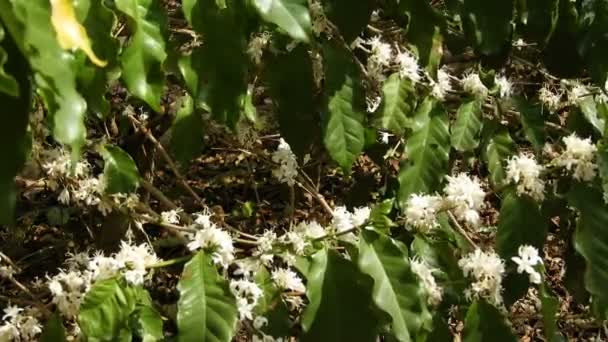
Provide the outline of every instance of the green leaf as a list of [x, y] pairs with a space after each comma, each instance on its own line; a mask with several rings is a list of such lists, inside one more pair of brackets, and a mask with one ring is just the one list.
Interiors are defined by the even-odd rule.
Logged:
[[282, 298], [282, 290], [278, 288], [272, 280], [270, 274], [266, 268], [262, 266], [255, 272], [255, 282], [259, 285], [263, 292], [263, 296], [259, 300], [254, 312], [257, 315], [265, 317], [269, 323], [260, 329], [267, 335], [276, 337], [287, 336], [290, 334], [291, 323], [289, 316], [290, 314], [289, 309]]
[[560, 333], [556, 322], [559, 309], [559, 301], [548, 287], [546, 283], [540, 284], [539, 293], [539, 297], [541, 304], [541, 311], [546, 340], [552, 342], [565, 341]]
[[332, 0], [322, 1], [324, 8], [324, 12], [329, 20], [336, 25], [344, 40], [348, 43], [354, 41], [365, 28], [369, 21], [372, 12], [374, 8], [372, 2], [368, 1], [333, 0]]
[[447, 171], [450, 146], [450, 136], [448, 130], [448, 119], [447, 114], [443, 106], [427, 98], [419, 107], [415, 119], [417, 123], [413, 135], [408, 139], [406, 147], [407, 160], [402, 167], [399, 176], [400, 187], [399, 192], [399, 203], [402, 208], [411, 194], [422, 192], [429, 193], [438, 190], [441, 181]]
[[[76, 78], [74, 60], [70, 52], [64, 51], [57, 42], [55, 30], [50, 21], [51, 15], [50, 3], [46, 0], [33, 0], [29, 1], [0, 1], [0, 18], [4, 24], [6, 29], [14, 39], [19, 49], [28, 61], [30, 66], [36, 73], [35, 79], [38, 91], [45, 103], [51, 118], [53, 134], [56, 140], [63, 144], [71, 145], [73, 157], [79, 156], [81, 146], [84, 144], [86, 132], [83, 120], [86, 109], [86, 102], [76, 90]], [[27, 94], [29, 90], [24, 90], [23, 94]]]
[[305, 155], [320, 134], [320, 128], [313, 99], [314, 99], [315, 83], [314, 84], [312, 62], [306, 47], [299, 45], [291, 51], [284, 54], [273, 55], [265, 68], [269, 89], [275, 104], [281, 136], [288, 142], [293, 152], [301, 158]]
[[86, 295], [80, 308], [80, 312], [78, 316], [78, 322], [81, 329], [84, 334], [89, 340], [114, 341], [120, 336], [128, 332], [129, 315], [134, 311], [136, 303], [134, 289], [124, 284], [124, 280], [112, 279], [96, 282]]
[[601, 319], [608, 317], [608, 297], [605, 287], [608, 282], [608, 274], [606, 271], [608, 268], [608, 207], [603, 200], [602, 193], [593, 188], [580, 184], [575, 184], [572, 188], [568, 196], [569, 204], [579, 210], [580, 214], [574, 238], [575, 247], [576, 251], [580, 253], [586, 261], [585, 282], [586, 289], [591, 293], [594, 313]]
[[146, 305], [142, 305], [138, 304], [134, 314], [136, 318], [137, 324], [135, 328], [137, 335], [141, 337], [142, 342], [154, 342], [163, 340], [163, 323], [160, 315], [150, 304]]
[[117, 79], [120, 75], [120, 69], [117, 64], [117, 55], [120, 43], [113, 35], [117, 20], [113, 12], [101, 1], [80, 0], [73, 3], [77, 18], [85, 28], [92, 44], [92, 49], [101, 60], [108, 62], [107, 67], [99, 68], [88, 59], [85, 54], [81, 52], [77, 54], [77, 62], [78, 66], [77, 81], [78, 89], [83, 95], [87, 102], [88, 110], [103, 119], [110, 113], [110, 103], [105, 97], [107, 90], [108, 83]]
[[608, 146], [607, 141], [603, 140], [596, 146], [598, 147], [597, 156], [599, 175], [601, 178], [602, 187], [604, 194], [608, 193]]
[[264, 20], [275, 24], [286, 32], [294, 39], [308, 42], [311, 31], [311, 21], [306, 0], [253, 0], [254, 5]]
[[359, 252], [358, 265], [361, 271], [374, 279], [374, 285], [372, 295], [377, 306], [392, 317], [392, 333], [400, 342], [412, 341], [423, 326], [431, 322], [432, 318], [426, 306], [426, 297], [417, 277], [412, 271], [408, 260], [407, 247], [385, 235], [364, 230], [359, 245]]
[[324, 144], [330, 155], [344, 170], [348, 171], [363, 149], [365, 138], [364, 122], [365, 118], [365, 97], [359, 72], [350, 55], [346, 50], [326, 44], [324, 48], [324, 55], [326, 70], [326, 93], [328, 97], [328, 111], [325, 124], [324, 139]]
[[487, 165], [489, 172], [489, 179], [494, 186], [498, 187], [502, 186], [506, 176], [506, 161], [516, 152], [516, 146], [509, 133], [507, 128], [502, 126], [497, 129], [489, 130], [485, 145], [483, 152], [483, 157]]
[[390, 131], [399, 135], [404, 135], [406, 128], [411, 127], [411, 116], [416, 106], [416, 96], [414, 87], [411, 81], [405, 78], [401, 79], [398, 73], [394, 73], [385, 82], [382, 89], [383, 95], [383, 100], [381, 106], [376, 113], [374, 121], [374, 125], [379, 128]]
[[546, 45], [549, 41], [556, 27], [559, 16], [559, 0], [523, 0], [518, 2], [524, 5], [520, 7], [519, 16], [519, 27], [524, 36], [525, 41], [538, 43], [542, 46]]
[[430, 2], [425, 0], [403, 0], [399, 2], [400, 9], [407, 17], [407, 31], [406, 36], [408, 40], [412, 44], [418, 55], [420, 64], [426, 67], [433, 76], [434, 76], [439, 65], [443, 49], [443, 38], [441, 32], [444, 20], [433, 8]]
[[0, 154], [2, 158], [2, 167], [0, 167], [0, 224], [10, 224], [14, 222], [14, 215], [17, 193], [15, 183], [15, 177], [25, 163], [31, 143], [31, 137], [27, 132], [28, 119], [32, 104], [32, 85], [29, 78], [30, 71], [26, 60], [20, 53], [11, 37], [6, 36], [4, 40], [0, 41], [0, 49], [10, 52], [5, 65], [11, 77], [15, 79], [18, 87], [17, 92], [20, 96], [16, 97], [4, 92], [0, 91], [0, 104], [4, 115], [0, 129]]
[[177, 101], [178, 109], [171, 130], [170, 150], [176, 161], [185, 167], [195, 157], [200, 154], [203, 143], [204, 134], [203, 129], [203, 121], [200, 112], [195, 110], [192, 98], [188, 94]]
[[[19, 86], [16, 79], [12, 75], [8, 74], [4, 68], [6, 63], [8, 59], [8, 54], [2, 45], [6, 45], [3, 43], [0, 47], [0, 92], [4, 93], [11, 96], [15, 97], [19, 96]], [[0, 21], [0, 44], [4, 40], [5, 32], [4, 28]]]
[[523, 98], [519, 98], [515, 100], [516, 107], [520, 113], [520, 117], [523, 129], [527, 139], [532, 145], [537, 154], [544, 146], [546, 135], [544, 125], [544, 119], [542, 116], [542, 108], [537, 104], [533, 104], [529, 101]]
[[517, 338], [506, 323], [505, 318], [495, 307], [483, 301], [475, 301], [470, 305], [465, 318], [463, 336], [463, 342], [516, 342]]
[[309, 303], [302, 315], [301, 322], [304, 333], [300, 340], [305, 341], [376, 341], [377, 335], [377, 320], [372, 309], [372, 280], [360, 273], [356, 266], [350, 261], [343, 258], [334, 250], [324, 249], [313, 255], [307, 278], [307, 295]]
[[167, 22], [165, 11], [160, 2], [152, 0], [115, 0], [116, 8], [128, 17], [129, 26], [133, 33], [127, 46], [123, 51], [120, 60], [123, 72], [122, 77], [131, 93], [148, 104], [155, 112], [162, 112], [160, 101], [165, 81], [162, 66], [167, 57], [165, 38], [165, 33]]
[[451, 144], [456, 150], [461, 152], [470, 151], [477, 147], [479, 143], [479, 136], [482, 126], [482, 115], [481, 100], [472, 99], [460, 105], [460, 106], [456, 114], [457, 115], [456, 119], [451, 128]]
[[[501, 258], [506, 260], [508, 266], [514, 266], [510, 258], [518, 255], [518, 248], [522, 245], [530, 245], [541, 251], [545, 242], [548, 229], [548, 220], [542, 215], [538, 205], [534, 200], [527, 196], [519, 196], [512, 192], [508, 192], [502, 201], [496, 237], [496, 245], [497, 251]], [[508, 305], [524, 295], [529, 285], [527, 277], [516, 274], [512, 267], [505, 282], [510, 285], [505, 287], [505, 299]]]
[[242, 97], [247, 91], [247, 69], [249, 60], [245, 52], [247, 48], [246, 42], [249, 37], [245, 27], [246, 22], [244, 14], [246, 10], [242, 1], [226, 1], [226, 6], [219, 8], [214, 0], [183, 0], [182, 9], [187, 20], [196, 32], [200, 33], [204, 38], [204, 44], [192, 52], [192, 58], [180, 60], [180, 69], [187, 82], [189, 90], [198, 104], [202, 98], [209, 107], [214, 118], [234, 130], [239, 120], [241, 111]]
[[393, 208], [394, 204], [394, 199], [390, 198], [383, 201], [375, 205], [371, 210], [369, 220], [371, 226], [375, 229], [382, 232], [388, 232], [391, 228], [397, 225], [391, 220], [389, 216]]
[[602, 135], [604, 134], [605, 120], [599, 117], [596, 103], [593, 96], [585, 96], [578, 99], [578, 104], [585, 118], [593, 127], [596, 131]]
[[208, 257], [202, 252], [198, 252], [185, 266], [180, 280], [177, 286], [180, 293], [178, 304], [177, 322], [179, 334], [179, 341], [185, 342], [204, 341], [231, 341], [234, 334], [238, 316], [235, 298], [230, 291], [226, 280], [220, 276]]
[[53, 314], [49, 319], [46, 324], [44, 328], [40, 337], [40, 342], [59, 342], [66, 341], [65, 330], [63, 325], [62, 320], [58, 314]]
[[100, 150], [104, 160], [104, 170], [105, 192], [110, 194], [117, 193], [127, 193], [135, 191], [139, 184], [140, 176], [137, 167], [129, 154], [117, 146], [106, 144]]
[[512, 26], [511, 23], [514, 5], [513, 0], [507, 0], [501, 1], [489, 6], [487, 2], [483, 0], [464, 0], [464, 5], [461, 12], [465, 31], [468, 38], [473, 44], [477, 51], [484, 55], [492, 55], [500, 52], [511, 39]]

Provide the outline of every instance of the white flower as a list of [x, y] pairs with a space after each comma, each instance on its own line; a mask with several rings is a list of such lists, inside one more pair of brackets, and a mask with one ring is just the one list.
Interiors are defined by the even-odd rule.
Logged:
[[368, 207], [359, 207], [354, 209], [354, 213], [352, 215], [352, 221], [354, 226], [360, 226], [362, 225], [368, 220], [371, 213], [371, 209]]
[[476, 177], [471, 178], [466, 173], [461, 173], [456, 176], [448, 176], [448, 183], [444, 190], [448, 207], [452, 208], [454, 214], [458, 219], [466, 222], [473, 226], [479, 226], [479, 216], [478, 211], [483, 208], [484, 204], [485, 193], [483, 190], [479, 181]]
[[20, 335], [20, 333], [18, 329], [14, 324], [10, 323], [4, 323], [0, 328], [0, 341], [19, 341]]
[[577, 104], [586, 96], [590, 93], [588, 89], [584, 86], [580, 84], [577, 84], [572, 87], [568, 93], [568, 102], [571, 104]]
[[212, 259], [216, 265], [218, 264], [225, 268], [234, 260], [234, 248], [231, 236], [225, 231], [213, 225], [211, 226], [197, 231], [192, 241], [186, 246], [192, 251], [202, 249], [208, 252], [211, 252]]
[[163, 222], [171, 224], [179, 224], [180, 220], [180, 216], [178, 215], [184, 210], [180, 208], [177, 209], [175, 209], [161, 212], [161, 218]]
[[518, 38], [513, 44], [513, 46], [520, 50], [527, 45], [522, 38]]
[[518, 274], [519, 273], [525, 272], [529, 274], [529, 279], [531, 283], [537, 284], [541, 284], [541, 274], [533, 267], [543, 263], [542, 258], [540, 258], [539, 254], [537, 249], [531, 246], [527, 245], [523, 245], [518, 248], [518, 256], [512, 257], [512, 261], [518, 265], [517, 270]]
[[256, 316], [254, 320], [253, 321], [253, 325], [255, 329], [259, 330], [265, 326], [269, 325], [268, 324], [268, 319], [263, 316]]
[[352, 214], [343, 206], [339, 206], [334, 209], [332, 216], [332, 225], [336, 228], [337, 232], [341, 232], [349, 230], [355, 227], [352, 220]]
[[462, 81], [463, 89], [467, 92], [475, 96], [482, 99], [488, 96], [488, 90], [486, 86], [482, 82], [478, 74], [476, 73], [469, 73]]
[[248, 319], [253, 319], [253, 310], [257, 304], [259, 299], [263, 296], [263, 290], [254, 282], [247, 280], [231, 280], [229, 286], [231, 291], [236, 298], [239, 314], [241, 320]]
[[442, 300], [443, 290], [438, 286], [430, 268], [424, 261], [418, 258], [410, 258], [410, 263], [412, 271], [415, 273], [422, 282], [423, 287], [427, 294], [428, 298], [428, 303], [434, 306], [439, 304]]
[[440, 100], [444, 100], [447, 93], [452, 90], [450, 79], [450, 76], [443, 68], [438, 70], [437, 75], [437, 82], [433, 81], [431, 82], [432, 88], [431, 95], [436, 98]]
[[510, 81], [504, 76], [498, 76], [500, 77], [495, 77], [495, 83], [497, 86], [499, 91], [499, 95], [501, 98], [505, 98], [511, 96], [512, 90], [512, 85]]
[[88, 206], [96, 206], [100, 201], [100, 196], [103, 191], [103, 182], [96, 178], [86, 178], [88, 179], [79, 180], [77, 188], [72, 193], [73, 200], [83, 203]]
[[485, 298], [489, 302], [497, 306], [502, 304], [501, 284], [505, 269], [504, 263], [496, 253], [492, 252], [486, 253], [477, 248], [473, 253], [471, 253], [459, 260], [458, 264], [463, 271], [465, 276], [469, 276], [473, 277], [475, 281], [471, 284], [471, 288], [467, 290], [467, 296], [471, 298]]
[[10, 265], [2, 265], [4, 266], [0, 266], [0, 277], [5, 278], [11, 278], [16, 272], [14, 268]]
[[23, 310], [24, 309], [17, 306], [11, 305], [9, 305], [3, 309], [4, 313], [2, 319], [10, 322], [13, 323], [17, 322], [18, 318]]
[[424, 233], [429, 231], [429, 230], [438, 226], [438, 223], [436, 219], [436, 215], [442, 207], [442, 200], [439, 196], [412, 194], [406, 203], [405, 215], [406, 223], [419, 231]]
[[299, 296], [287, 296], [286, 295], [285, 300], [289, 305], [291, 311], [296, 311], [300, 309], [304, 304], [304, 303], [303, 299]]
[[384, 144], [388, 144], [389, 142], [389, 138], [394, 135], [387, 132], [381, 131], [379, 133], [379, 140]]
[[555, 160], [558, 166], [565, 167], [569, 172], [574, 168], [573, 177], [578, 180], [591, 181], [596, 175], [597, 166], [594, 161], [597, 148], [592, 142], [590, 138], [581, 139], [574, 133], [569, 136], [562, 138], [566, 146], [566, 150]]
[[398, 53], [395, 59], [399, 67], [399, 74], [401, 78], [405, 78], [410, 80], [415, 83], [419, 82], [421, 78], [418, 62], [418, 59], [408, 51], [406, 49], [405, 51]]
[[63, 204], [67, 206], [70, 202], [70, 193], [68, 189], [69, 188], [64, 188], [58, 197], [58, 201]]
[[196, 213], [194, 214], [195, 218], [194, 222], [199, 225], [203, 228], [206, 228], [212, 226], [211, 216], [212, 216], [211, 212], [206, 208], [202, 212]]
[[257, 35], [250, 40], [248, 47], [247, 52], [256, 64], [260, 64], [264, 49], [266, 48], [270, 39], [270, 35], [268, 32], [264, 32], [259, 35]]
[[91, 280], [91, 274], [87, 270], [85, 273], [74, 270], [67, 272], [62, 270], [57, 274], [48, 280], [48, 287], [53, 297], [52, 302], [56, 305], [57, 309], [62, 315], [68, 319], [72, 319], [78, 315], [81, 303], [90, 285]]
[[34, 341], [35, 336], [42, 332], [42, 327], [38, 320], [32, 316], [25, 316], [21, 321], [19, 325], [21, 336], [24, 341]]
[[519, 156], [515, 156], [508, 161], [506, 172], [506, 177], [507, 181], [517, 184], [517, 194], [526, 194], [538, 201], [542, 201], [544, 198], [544, 191], [545, 183], [540, 177], [543, 167], [537, 163], [533, 156], [526, 154], [520, 154]]
[[295, 254], [300, 255], [304, 255], [304, 251], [308, 243], [303, 235], [298, 233], [298, 232], [293, 231], [285, 234], [282, 238], [282, 240], [286, 243], [291, 245]]
[[92, 257], [89, 263], [88, 268], [92, 273], [93, 279], [97, 280], [101, 280], [108, 279], [113, 277], [120, 272], [120, 268], [119, 263], [112, 257], [107, 257], [100, 253], [98, 253]]
[[241, 259], [235, 262], [236, 267], [238, 268], [234, 271], [234, 275], [241, 276], [246, 279], [251, 279], [260, 269], [261, 265], [259, 261], [253, 258], [248, 258], [246, 259]]
[[144, 278], [147, 272], [146, 267], [158, 262], [158, 258], [152, 249], [148, 244], [132, 245], [122, 240], [121, 244], [121, 248], [114, 258], [123, 272], [126, 280], [130, 283], [136, 285], [142, 285], [144, 281]]
[[539, 99], [543, 106], [547, 108], [549, 111], [553, 112], [558, 110], [560, 106], [561, 94], [558, 94], [549, 89], [549, 87], [546, 83], [539, 91]]
[[380, 96], [376, 96], [374, 97], [366, 97], [367, 111], [369, 113], [374, 113], [380, 106], [382, 102], [382, 97]]
[[278, 288], [283, 289], [291, 290], [297, 292], [305, 292], [306, 290], [301, 278], [294, 272], [288, 269], [284, 268], [280, 268], [273, 271], [270, 278], [274, 281]]
[[370, 39], [366, 43], [370, 45], [371, 54], [369, 58], [370, 62], [373, 64], [381, 66], [388, 66], [393, 58], [393, 52], [391, 47], [389, 44], [382, 41], [380, 36], [375, 36]]
[[313, 220], [313, 221], [309, 222], [303, 221], [297, 224], [293, 229], [296, 233], [300, 235], [305, 239], [312, 240], [325, 236], [326, 232], [324, 228], [317, 222]]
[[296, 158], [291, 149], [288, 143], [281, 137], [277, 150], [273, 153], [272, 157], [272, 161], [280, 165], [278, 167], [272, 170], [273, 176], [283, 183], [286, 183], [291, 186], [295, 185], [295, 180], [298, 174], [298, 164]]

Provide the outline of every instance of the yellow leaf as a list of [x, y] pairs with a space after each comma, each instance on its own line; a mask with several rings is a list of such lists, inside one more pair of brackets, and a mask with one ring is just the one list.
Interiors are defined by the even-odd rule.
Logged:
[[75, 12], [71, 0], [50, 0], [52, 10], [51, 21], [57, 35], [57, 39], [62, 49], [71, 50], [81, 49], [89, 58], [93, 63], [101, 67], [107, 66], [107, 62], [99, 59], [93, 51], [91, 43], [84, 27], [80, 24], [76, 18]]

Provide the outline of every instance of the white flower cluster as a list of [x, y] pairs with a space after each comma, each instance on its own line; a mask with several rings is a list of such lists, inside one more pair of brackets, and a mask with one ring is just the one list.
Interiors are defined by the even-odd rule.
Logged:
[[267, 32], [263, 32], [254, 36], [250, 41], [248, 47], [247, 52], [256, 64], [260, 64], [264, 50], [268, 44], [270, 40], [270, 34]]
[[442, 68], [437, 71], [437, 82], [431, 80], [432, 89], [430, 94], [435, 98], [440, 100], [444, 100], [447, 93], [452, 90], [450, 79], [450, 75]]
[[561, 93], [557, 93], [551, 90], [546, 83], [539, 91], [538, 97], [540, 101], [546, 109], [547, 108], [550, 112], [555, 112], [560, 108], [561, 102]]
[[37, 341], [37, 335], [42, 332], [42, 327], [38, 320], [33, 313], [32, 309], [25, 310], [17, 306], [9, 306], [4, 309], [4, 314], [2, 318], [4, 322], [0, 327], [0, 341], [23, 341], [21, 342]]
[[470, 288], [466, 290], [465, 294], [469, 299], [476, 298], [484, 298], [490, 303], [496, 306], [500, 306], [503, 301], [501, 291], [502, 278], [505, 272], [505, 265], [498, 255], [494, 252], [484, 252], [480, 249], [476, 249], [474, 252], [467, 255], [459, 260], [458, 264], [463, 271], [465, 276], [470, 276], [474, 278], [474, 282], [472, 283]]
[[194, 236], [190, 236], [191, 240], [186, 246], [192, 251], [195, 251], [200, 249], [204, 250], [210, 254], [214, 263], [223, 267], [226, 268], [234, 261], [234, 248], [232, 238], [229, 233], [221, 229], [214, 223], [210, 219], [211, 213], [207, 211], [196, 215], [198, 216], [195, 221], [197, 230]]
[[383, 73], [385, 68], [389, 67], [393, 63], [397, 66], [400, 78], [408, 79], [415, 83], [419, 82], [422, 78], [422, 74], [418, 62], [418, 58], [411, 52], [407, 50], [394, 54], [393, 49], [389, 44], [383, 41], [380, 36], [375, 36], [365, 41], [361, 41], [359, 45], [363, 43], [369, 46], [369, 55], [366, 68], [371, 78], [381, 83], [385, 78]]
[[504, 75], [502, 76], [495, 77], [495, 83], [498, 88], [499, 96], [502, 98], [506, 98], [511, 96], [512, 92], [512, 84]]
[[370, 207], [365, 207], [355, 208], [354, 212], [350, 212], [343, 206], [338, 206], [333, 210], [332, 226], [337, 234], [343, 233], [339, 238], [345, 241], [353, 242], [356, 241], [356, 237], [353, 232], [345, 233], [345, 232], [361, 226], [369, 219], [371, 211]]
[[479, 212], [484, 206], [485, 193], [477, 177], [470, 177], [465, 173], [461, 173], [456, 176], [447, 176], [448, 182], [444, 190], [446, 204], [447, 208], [451, 208], [456, 218], [467, 223], [472, 226], [478, 226], [480, 223], [480, 217]]
[[528, 195], [537, 201], [542, 201], [544, 198], [544, 192], [545, 182], [540, 177], [541, 173], [543, 170], [543, 166], [539, 165], [534, 157], [528, 154], [520, 154], [520, 155], [512, 157], [508, 162], [506, 170], [506, 178], [508, 182], [511, 182], [517, 185], [517, 194], [526, 194]]
[[435, 306], [439, 304], [442, 300], [443, 292], [442, 288], [438, 286], [434, 277], [431, 269], [428, 264], [424, 261], [418, 258], [410, 258], [410, 265], [412, 270], [418, 277], [422, 282], [423, 287], [428, 296], [427, 300], [429, 305]]
[[555, 163], [559, 166], [564, 167], [569, 171], [574, 170], [573, 177], [578, 180], [587, 181], [591, 181], [596, 176], [596, 172], [598, 167], [595, 162], [595, 156], [598, 148], [593, 144], [590, 138], [581, 139], [575, 133], [563, 138], [566, 148], [561, 155], [556, 158]]
[[543, 263], [542, 258], [540, 258], [537, 248], [527, 245], [523, 245], [518, 248], [518, 256], [512, 257], [512, 261], [518, 265], [517, 270], [518, 273], [526, 272], [529, 276], [529, 282], [536, 284], [540, 284], [542, 279], [541, 275], [534, 267]]
[[295, 185], [295, 180], [298, 174], [298, 164], [296, 158], [291, 149], [288, 143], [281, 137], [277, 150], [273, 153], [272, 157], [272, 161], [280, 165], [272, 171], [274, 177], [277, 178], [280, 182], [285, 183], [291, 186]]
[[317, 0], [309, 0], [309, 10], [311, 18], [312, 24], [312, 30], [316, 37], [323, 33], [329, 33], [331, 32], [328, 21], [324, 13], [323, 6], [321, 2]]
[[412, 194], [406, 203], [405, 214], [406, 223], [415, 229], [420, 232], [425, 233], [439, 225], [436, 216], [443, 207], [443, 200], [440, 196], [426, 195]]
[[461, 80], [464, 91], [468, 92], [478, 98], [483, 99], [487, 97], [488, 93], [488, 89], [483, 83], [477, 73], [470, 73]]
[[302, 280], [296, 273], [289, 269], [284, 268], [280, 268], [272, 271], [271, 278], [279, 289], [284, 290], [289, 290], [297, 292], [302, 293], [306, 291], [306, 287], [304, 285]]
[[164, 223], [175, 224], [179, 224], [180, 220], [180, 215], [183, 211], [183, 209], [179, 208], [178, 209], [174, 209], [166, 211], [161, 212], [161, 219]]
[[[0, 277], [5, 278], [11, 278], [16, 272], [16, 271], [10, 264], [6, 263], [5, 265], [1, 265], [0, 268]], [[2, 258], [0, 255], [0, 263], [2, 262]]]
[[230, 281], [230, 289], [236, 298], [240, 319], [243, 320], [247, 319], [252, 320], [253, 318], [253, 311], [261, 297], [263, 297], [263, 290], [252, 280], [245, 278], [243, 279]]
[[279, 240], [285, 244], [291, 245], [294, 253], [301, 256], [304, 255], [305, 248], [311, 244], [312, 240], [322, 237], [326, 234], [325, 229], [320, 224], [315, 221], [308, 222], [302, 221], [295, 226], [292, 231], [288, 232], [282, 236]]
[[420, 82], [421, 78], [420, 70], [418, 62], [418, 58], [408, 51], [406, 50], [401, 52], [396, 55], [395, 60], [399, 68], [399, 74], [401, 78], [408, 79], [415, 83]]
[[576, 83], [578, 84], [574, 84], [572, 88], [568, 91], [568, 103], [573, 105], [577, 104], [581, 101], [582, 101], [584, 97], [589, 95], [590, 93], [589, 89], [583, 85]]

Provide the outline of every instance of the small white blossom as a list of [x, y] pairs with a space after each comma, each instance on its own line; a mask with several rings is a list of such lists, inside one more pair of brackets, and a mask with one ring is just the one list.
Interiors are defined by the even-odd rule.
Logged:
[[393, 136], [394, 135], [387, 132], [381, 131], [379, 133], [379, 140], [384, 144], [388, 144], [389, 142], [389, 138]]
[[595, 177], [598, 166], [594, 161], [597, 148], [592, 142], [590, 138], [582, 139], [573, 133], [569, 136], [562, 138], [566, 146], [566, 150], [561, 155], [557, 157], [555, 161], [558, 166], [565, 167], [568, 171], [572, 171], [574, 169], [573, 177], [578, 180], [587, 181], [591, 181]]
[[452, 90], [450, 79], [450, 76], [443, 68], [438, 70], [437, 75], [437, 82], [433, 81], [431, 82], [432, 88], [431, 95], [437, 99], [444, 100], [447, 93]]
[[352, 215], [352, 221], [355, 227], [356, 226], [362, 226], [369, 218], [371, 213], [371, 209], [368, 207], [359, 207], [354, 209], [354, 213]]
[[287, 244], [291, 245], [295, 254], [300, 256], [304, 255], [304, 251], [308, 243], [303, 235], [297, 232], [293, 231], [289, 232], [282, 236], [282, 240]]
[[4, 266], [0, 266], [0, 277], [3, 278], [11, 278], [16, 272], [14, 268], [10, 265], [2, 265]]
[[513, 44], [513, 46], [520, 50], [527, 45], [522, 38], [518, 38]]
[[378, 96], [374, 96], [376, 97], [368, 97], [366, 98], [367, 110], [368, 113], [374, 113], [380, 106], [382, 102], [382, 97]]
[[280, 268], [273, 271], [271, 275], [272, 280], [274, 281], [278, 288], [286, 290], [291, 290], [297, 292], [305, 292], [306, 290], [301, 278], [294, 272], [288, 269], [284, 268]]
[[549, 86], [545, 84], [539, 91], [539, 99], [543, 106], [547, 108], [551, 112], [557, 111], [560, 107], [561, 98], [561, 94], [556, 93], [549, 89]]
[[474, 282], [471, 284], [471, 288], [466, 291], [469, 298], [485, 298], [489, 302], [497, 306], [501, 305], [503, 301], [501, 291], [501, 286], [502, 278], [505, 272], [505, 267], [504, 263], [496, 253], [492, 252], [484, 252], [477, 248], [474, 252], [467, 255], [459, 260], [458, 264], [463, 271], [465, 276], [470, 276], [474, 278]]
[[253, 325], [255, 329], [259, 330], [268, 325], [268, 319], [263, 316], [256, 316], [254, 320], [253, 321]]
[[415, 83], [419, 82], [421, 78], [420, 69], [418, 63], [418, 59], [412, 54], [406, 50], [405, 51], [398, 53], [395, 58], [399, 68], [399, 74], [401, 78], [408, 79]]
[[577, 104], [581, 101], [582, 101], [585, 96], [589, 95], [589, 90], [584, 86], [580, 84], [577, 84], [572, 87], [568, 93], [568, 102], [571, 104]]
[[498, 76], [500, 77], [495, 77], [495, 83], [498, 87], [499, 95], [502, 98], [506, 98], [511, 96], [512, 92], [512, 85], [510, 81], [504, 76]]
[[294, 228], [294, 232], [296, 232], [302, 236], [306, 239], [313, 240], [325, 236], [326, 232], [324, 228], [317, 222], [313, 220], [309, 222], [303, 221], [299, 223]]
[[298, 174], [298, 170], [297, 169], [298, 165], [297, 160], [290, 147], [288, 143], [281, 137], [277, 150], [273, 153], [272, 157], [272, 161], [279, 164], [278, 168], [273, 169], [272, 173], [280, 182], [285, 183], [291, 186], [295, 185], [295, 180]]
[[389, 66], [389, 65], [393, 58], [393, 52], [391, 47], [389, 44], [382, 41], [380, 36], [374, 36], [366, 42], [370, 47], [371, 54], [369, 58], [371, 63], [380, 66]]
[[433, 306], [437, 305], [441, 302], [443, 294], [443, 290], [438, 286], [434, 277], [431, 270], [426, 262], [418, 258], [410, 258], [410, 265], [412, 270], [418, 277], [422, 282], [423, 287], [427, 294], [428, 298], [428, 303]]
[[96, 253], [91, 259], [89, 263], [88, 268], [92, 273], [93, 279], [98, 280], [102, 280], [111, 278], [117, 275], [120, 270], [120, 266], [118, 262], [112, 257], [107, 257], [100, 253]]
[[539, 165], [533, 156], [526, 154], [522, 154], [512, 157], [508, 162], [506, 170], [506, 180], [517, 185], [517, 194], [526, 194], [538, 201], [542, 201], [544, 198], [544, 191], [545, 183], [540, 177], [543, 167]]
[[225, 268], [229, 266], [234, 259], [234, 248], [231, 236], [225, 231], [214, 225], [208, 227], [197, 231], [192, 241], [186, 246], [192, 251], [202, 249], [210, 253], [215, 264], [218, 264]]
[[0, 326], [0, 341], [18, 341], [20, 337], [20, 333], [19, 330], [14, 324], [7, 322]]
[[524, 272], [528, 273], [530, 282], [536, 284], [540, 284], [542, 279], [541, 278], [541, 274], [533, 267], [543, 263], [542, 258], [540, 258], [539, 254], [537, 249], [531, 246], [527, 245], [523, 245], [518, 248], [518, 256], [512, 257], [512, 261], [518, 265], [517, 270], [518, 274]]
[[114, 257], [119, 267], [122, 271], [126, 280], [130, 283], [136, 285], [142, 285], [144, 281], [144, 278], [147, 272], [145, 268], [158, 262], [158, 258], [152, 249], [148, 244], [133, 245], [122, 240], [121, 244], [121, 248], [118, 253]]
[[488, 96], [488, 89], [483, 83], [477, 73], [469, 73], [462, 81], [463, 89], [467, 92], [473, 95], [478, 98], [482, 99]]
[[436, 217], [442, 206], [442, 200], [439, 196], [412, 194], [406, 203], [405, 215], [406, 223], [415, 229], [423, 233], [427, 232], [431, 229], [437, 227], [438, 223]]
[[304, 304], [304, 303], [303, 299], [299, 296], [287, 296], [286, 295], [285, 300], [289, 305], [291, 311], [296, 311], [300, 309]]
[[184, 210], [180, 208], [177, 209], [175, 209], [161, 212], [161, 218], [163, 222], [171, 224], [179, 224], [180, 220], [180, 216], [178, 215]]
[[448, 183], [444, 190], [448, 207], [452, 208], [453, 212], [457, 219], [464, 221], [473, 226], [478, 226], [480, 219], [478, 211], [484, 207], [484, 203], [485, 193], [479, 181], [476, 177], [471, 178], [466, 173], [461, 173], [456, 176], [448, 176]]
[[231, 280], [229, 286], [231, 291], [236, 298], [237, 306], [241, 320], [247, 319], [252, 320], [253, 318], [253, 310], [262, 296], [263, 298], [263, 290], [254, 282], [242, 279], [244, 280]]
[[270, 35], [267, 31], [253, 37], [250, 41], [248, 47], [247, 52], [256, 64], [260, 64], [264, 50], [268, 44], [270, 39]]
[[272, 231], [268, 230], [263, 233], [263, 235], [258, 238], [258, 244], [256, 248], [253, 253], [254, 256], [259, 257], [262, 262], [266, 265], [272, 263], [274, 257], [273, 252], [273, 247], [277, 240], [277, 235]]

